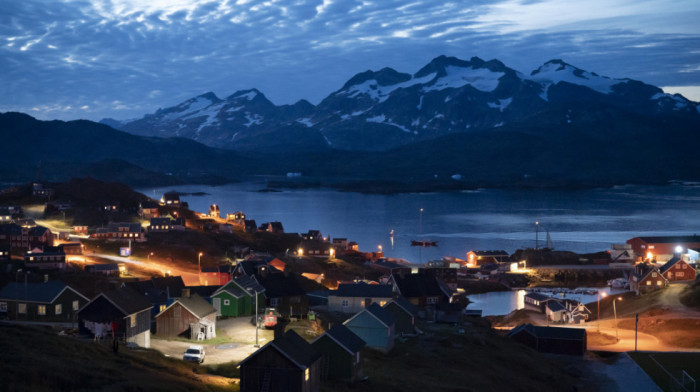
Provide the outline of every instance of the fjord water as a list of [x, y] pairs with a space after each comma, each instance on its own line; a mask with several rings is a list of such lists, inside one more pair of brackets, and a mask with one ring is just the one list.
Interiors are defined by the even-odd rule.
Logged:
[[[511, 253], [520, 248], [535, 247], [536, 222], [539, 222], [539, 246], [544, 247], [548, 230], [555, 249], [582, 252], [605, 251], [614, 243], [623, 243], [630, 238], [647, 235], [685, 235], [700, 234], [700, 186], [693, 184], [677, 184], [662, 186], [619, 186], [611, 188], [568, 191], [564, 190], [514, 190], [488, 189], [460, 192], [382, 195], [341, 192], [326, 189], [288, 190], [277, 192], [259, 192], [265, 184], [244, 183], [219, 186], [193, 185], [139, 190], [144, 194], [159, 199], [164, 192], [171, 190], [189, 194], [181, 197], [195, 211], [206, 212], [211, 204], [219, 204], [222, 215], [240, 210], [259, 224], [271, 221], [281, 221], [286, 232], [299, 233], [318, 228], [324, 236], [347, 238], [359, 244], [360, 250], [375, 251], [381, 245], [386, 256], [400, 258], [413, 262], [424, 262], [447, 255], [464, 258], [467, 251], [499, 249]], [[419, 248], [410, 246], [410, 240], [437, 240], [438, 247]], [[393, 246], [390, 235], [394, 229]], [[190, 195], [203, 191], [205, 195]]]

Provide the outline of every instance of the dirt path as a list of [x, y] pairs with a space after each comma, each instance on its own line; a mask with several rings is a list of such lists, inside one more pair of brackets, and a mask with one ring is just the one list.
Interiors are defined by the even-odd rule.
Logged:
[[700, 318], [700, 311], [687, 307], [680, 302], [680, 295], [687, 286], [687, 284], [679, 283], [674, 284], [670, 284], [666, 289], [662, 290], [659, 299], [660, 304], [670, 312], [660, 315], [662, 316], [676, 318]]

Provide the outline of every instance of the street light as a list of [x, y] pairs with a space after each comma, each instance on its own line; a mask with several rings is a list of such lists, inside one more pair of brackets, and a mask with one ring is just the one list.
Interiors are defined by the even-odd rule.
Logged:
[[600, 330], [600, 296], [605, 297], [608, 295], [604, 292], [602, 292], [598, 291], [597, 306], [598, 317], [597, 318], [597, 328], [599, 332]]
[[535, 222], [536, 226], [536, 245], [535, 250], [538, 250], [538, 236], [539, 222], [537, 221]]
[[200, 285], [201, 283], [201, 258], [203, 254], [204, 253], [200, 252], [198, 254], [198, 278]]
[[616, 319], [616, 311], [615, 302], [619, 300], [620, 301], [622, 301], [622, 297], [618, 297], [614, 299], [613, 300], [613, 306], [615, 322], [616, 332], [616, 340], [618, 337], [618, 327]]
[[153, 256], [154, 253], [153, 252], [149, 252], [149, 254], [147, 256], [147, 260], [150, 264], [150, 257]]
[[258, 341], [258, 329], [259, 325], [258, 312], [258, 292], [251, 288], [252, 289], [247, 289], [250, 293], [251, 291], [255, 293], [255, 317], [256, 335], [256, 339], [254, 347], [260, 347]]

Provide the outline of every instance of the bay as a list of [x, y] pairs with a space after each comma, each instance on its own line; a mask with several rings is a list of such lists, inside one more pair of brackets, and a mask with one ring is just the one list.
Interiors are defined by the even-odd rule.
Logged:
[[[319, 230], [326, 236], [347, 238], [358, 243], [361, 250], [374, 252], [381, 246], [386, 256], [399, 258], [418, 263], [447, 256], [463, 258], [469, 250], [504, 250], [511, 253], [520, 248], [534, 247], [537, 236], [540, 248], [545, 245], [546, 231], [550, 233], [555, 249], [582, 253], [608, 250], [613, 243], [623, 243], [630, 238], [647, 235], [690, 235], [700, 232], [700, 187], [690, 184], [676, 184], [664, 186], [619, 186], [612, 188], [569, 191], [557, 190], [486, 189], [460, 192], [382, 195], [341, 192], [325, 189], [285, 190], [278, 192], [259, 192], [265, 184], [245, 183], [219, 186], [191, 185], [139, 190], [158, 200], [164, 192], [171, 190], [186, 193], [182, 198], [195, 211], [206, 212], [211, 204], [219, 204], [222, 214], [241, 211], [259, 224], [271, 221], [282, 221], [286, 232], [302, 233], [312, 229]], [[438, 246], [425, 248], [409, 246], [411, 240], [437, 241]]]

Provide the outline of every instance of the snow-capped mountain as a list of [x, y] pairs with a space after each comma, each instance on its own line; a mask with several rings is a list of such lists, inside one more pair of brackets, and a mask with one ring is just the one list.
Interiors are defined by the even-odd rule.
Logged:
[[[550, 60], [528, 75], [509, 68], [497, 60], [485, 61], [475, 56], [467, 61], [440, 55], [413, 75], [387, 68], [359, 73], [315, 107], [304, 100], [292, 105], [275, 106], [256, 89], [237, 92], [222, 101], [211, 92], [120, 126], [123, 130], [142, 135], [187, 137], [211, 146], [232, 149], [262, 150], [269, 149], [311, 149], [328, 148], [352, 150], [384, 150], [452, 134], [526, 125], [534, 129], [540, 125], [558, 125], [563, 130], [575, 123], [594, 131], [599, 125], [613, 122], [616, 115], [688, 117], [691, 121], [700, 121], [700, 106], [679, 95], [665, 94], [660, 88], [629, 79], [613, 79], [583, 70], [559, 60]], [[619, 125], [620, 131], [628, 132], [624, 125]]]

